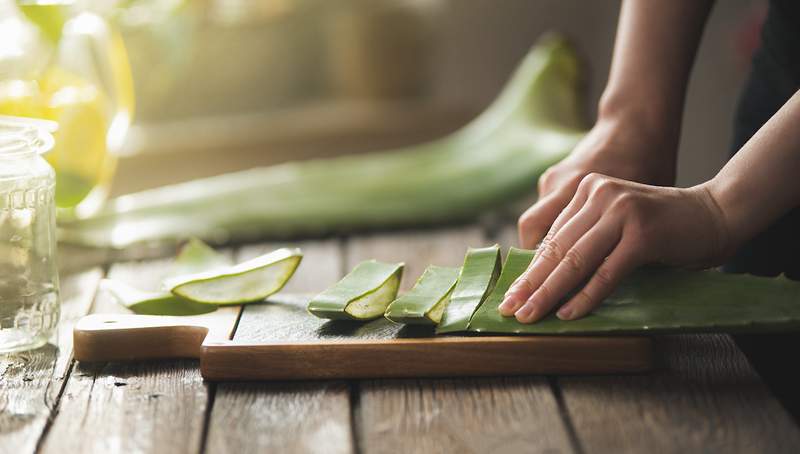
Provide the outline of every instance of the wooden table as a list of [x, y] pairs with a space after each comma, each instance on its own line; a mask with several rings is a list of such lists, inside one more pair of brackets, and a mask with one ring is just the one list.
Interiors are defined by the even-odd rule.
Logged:
[[[184, 360], [132, 363], [81, 364], [71, 360], [71, 328], [77, 318], [89, 312], [121, 311], [97, 286], [103, 275], [143, 286], [156, 287], [170, 260], [120, 261], [63, 277], [63, 316], [56, 342], [36, 351], [0, 357], [0, 453], [246, 453], [277, 452], [368, 453], [391, 452], [574, 452], [578, 453], [635, 452], [797, 452], [800, 447], [800, 432], [794, 421], [771, 394], [728, 335], [694, 335], [658, 337], [656, 344], [661, 366], [653, 374], [633, 376], [560, 377], [539, 376], [483, 379], [368, 380], [279, 383], [203, 383], [196, 361]], [[459, 265], [467, 246], [514, 243], [512, 228], [467, 227], [353, 236], [294, 243], [304, 249], [305, 261], [285, 291], [312, 292], [326, 288], [362, 259], [404, 260], [408, 265], [404, 287], [408, 289], [427, 264]], [[258, 304], [245, 307], [235, 338], [259, 339]], [[272, 243], [229, 249], [230, 254], [243, 259], [282, 244]], [[88, 256], [62, 254], [62, 259], [78, 264]]]

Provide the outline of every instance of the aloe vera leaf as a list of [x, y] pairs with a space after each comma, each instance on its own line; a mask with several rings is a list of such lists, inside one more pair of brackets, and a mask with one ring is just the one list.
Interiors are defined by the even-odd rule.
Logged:
[[435, 325], [439, 323], [458, 279], [460, 268], [444, 267], [431, 265], [424, 272], [409, 292], [401, 296], [390, 304], [385, 313], [386, 318], [396, 323], [407, 324], [418, 324]]
[[215, 311], [218, 306], [197, 303], [174, 295], [166, 291], [158, 292], [148, 292], [137, 289], [121, 282], [109, 279], [105, 279], [102, 283], [102, 288], [106, 291], [120, 304], [137, 314], [148, 315], [162, 315], [181, 316], [198, 315]]
[[627, 334], [689, 332], [762, 332], [800, 329], [800, 282], [788, 280], [784, 277], [774, 278], [726, 274], [713, 270], [697, 271], [660, 267], [645, 267], [626, 278], [618, 289], [589, 315], [575, 321], [561, 321], [552, 314], [534, 324], [521, 324], [512, 317], [503, 317], [497, 310], [503, 295], [510, 285], [526, 268], [532, 254], [529, 250], [525, 259], [506, 264], [501, 278], [491, 295], [473, 316], [469, 326], [470, 331], [490, 333], [551, 334]]
[[317, 317], [337, 320], [369, 320], [381, 317], [385, 312], [387, 307], [396, 297], [402, 277], [404, 263], [387, 263], [370, 260], [361, 263], [340, 281], [311, 300], [308, 305], [308, 311]]
[[449, 302], [445, 308], [443, 316], [437, 328], [436, 333], [445, 333], [466, 330], [474, 312], [493, 289], [500, 273], [501, 267], [499, 246], [495, 245], [487, 248], [469, 248], [466, 255], [457, 283], [454, 289]]
[[226, 255], [220, 253], [202, 241], [196, 238], [191, 238], [186, 244], [182, 246], [178, 254], [171, 270], [167, 278], [184, 275], [192, 274], [225, 268], [231, 266], [231, 259]]
[[[502, 302], [507, 291], [516, 279], [525, 271], [535, 255], [534, 251], [511, 247], [502, 268], [500, 275], [497, 280], [496, 284], [489, 295], [472, 315], [468, 329], [473, 330], [476, 325], [476, 321], [479, 325], [483, 321], [494, 317], [494, 314], [500, 315], [497, 309]], [[500, 317], [504, 320], [511, 320], [511, 318]], [[493, 312], [492, 314], [486, 314], [487, 310]]]
[[295, 248], [283, 248], [227, 268], [174, 277], [165, 280], [165, 285], [173, 294], [199, 303], [220, 305], [239, 304], [260, 301], [277, 292], [287, 283], [302, 260], [302, 252]]
[[416, 226], [473, 219], [477, 216], [520, 195], [528, 194], [543, 171], [567, 155], [584, 134], [578, 92], [578, 62], [573, 50], [560, 37], [550, 36], [541, 40], [523, 60], [507, 85], [488, 109], [460, 130], [440, 140], [386, 152], [289, 163], [222, 175], [164, 187], [124, 196], [112, 201], [94, 217], [60, 224], [61, 241], [101, 247], [125, 247], [141, 241], [172, 240], [194, 235], [205, 239], [247, 239], [320, 234], [333, 231], [409, 225]]

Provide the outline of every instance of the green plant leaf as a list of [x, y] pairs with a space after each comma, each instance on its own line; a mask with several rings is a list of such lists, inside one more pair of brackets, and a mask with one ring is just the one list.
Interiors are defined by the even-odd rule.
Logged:
[[530, 191], [541, 173], [567, 155], [584, 134], [578, 95], [578, 63], [574, 52], [561, 38], [551, 35], [541, 40], [523, 60], [507, 85], [488, 109], [460, 130], [440, 140], [392, 151], [284, 164], [207, 178], [124, 196], [110, 203], [94, 217], [60, 224], [61, 241], [101, 247], [124, 247], [143, 241], [179, 239], [191, 236], [218, 239], [221, 233], [238, 240], [271, 237], [314, 235], [335, 231], [394, 226], [416, 226], [473, 219], [483, 213]]
[[[193, 274], [177, 276], [166, 279], [163, 285], [174, 294], [198, 303], [223, 305], [238, 304], [261, 301], [282, 289], [294, 273], [302, 260], [302, 252], [297, 248], [283, 248], [236, 265]], [[197, 250], [194, 254], [204, 254]]]
[[490, 296], [474, 315], [469, 325], [469, 330], [484, 333], [544, 334], [627, 334], [690, 332], [763, 332], [800, 329], [800, 282], [786, 279], [726, 274], [713, 270], [697, 271], [660, 267], [645, 267], [626, 278], [618, 289], [589, 315], [575, 321], [562, 321], [552, 314], [534, 324], [521, 324], [512, 317], [503, 317], [497, 309], [510, 285], [525, 270], [533, 255], [532, 251], [512, 250], [497, 285]]
[[218, 306], [196, 303], [174, 295], [168, 292], [145, 292], [118, 281], [105, 279], [102, 284], [102, 288], [114, 297], [118, 303], [137, 314], [148, 315], [160, 315], [181, 316], [198, 315], [215, 311]]
[[381, 317], [385, 312], [388, 305], [395, 299], [401, 282], [404, 263], [385, 263], [371, 260], [361, 263], [340, 281], [311, 300], [308, 305], [308, 311], [317, 317], [338, 320], [370, 320]]
[[435, 325], [439, 323], [458, 279], [460, 268], [436, 266], [431, 264], [424, 272], [409, 292], [401, 296], [390, 304], [385, 313], [386, 318], [396, 323], [407, 324], [416, 324]]
[[497, 281], [501, 269], [499, 245], [495, 245], [487, 248], [469, 248], [466, 255], [457, 283], [453, 291], [449, 302], [445, 308], [442, 319], [437, 328], [436, 333], [446, 333], [466, 330], [474, 312], [489, 294]]

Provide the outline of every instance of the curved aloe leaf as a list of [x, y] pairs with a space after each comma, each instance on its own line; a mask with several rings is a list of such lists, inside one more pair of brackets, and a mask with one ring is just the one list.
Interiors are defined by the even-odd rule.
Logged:
[[460, 269], [456, 268], [431, 265], [427, 268], [411, 290], [391, 303], [384, 314], [386, 318], [396, 323], [409, 324], [420, 324], [435, 325], [439, 323], [458, 279]]
[[239, 239], [323, 233], [348, 229], [427, 224], [468, 220], [516, 196], [528, 193], [541, 173], [568, 154], [583, 134], [577, 91], [578, 81], [578, 63], [573, 51], [560, 37], [550, 36], [542, 39], [524, 59], [500, 95], [488, 109], [462, 129], [441, 140], [383, 153], [290, 163], [207, 178], [124, 196], [112, 202], [94, 217], [61, 225], [60, 240], [98, 247], [124, 247], [137, 242], [158, 239], [176, 239], [192, 236], [219, 238], [221, 233]]
[[799, 329], [800, 325], [800, 282], [783, 278], [767, 278], [748, 275], [731, 275], [712, 270], [695, 271], [658, 267], [643, 268], [626, 279], [613, 295], [586, 317], [572, 321], [561, 321], [552, 314], [537, 323], [521, 324], [512, 317], [502, 317], [497, 309], [510, 285], [525, 270], [533, 255], [532, 251], [512, 250], [497, 285], [491, 295], [472, 317], [468, 330], [479, 332], [534, 334], [590, 334], [696, 332], [761, 332]]
[[231, 267], [175, 277], [166, 280], [165, 285], [173, 294], [199, 303], [223, 305], [260, 301], [277, 292], [287, 283], [299, 265], [303, 255], [300, 250], [283, 248]]
[[436, 333], [444, 333], [466, 330], [474, 312], [485, 298], [490, 294], [499, 276], [501, 267], [499, 246], [495, 245], [487, 248], [472, 248], [468, 249], [457, 283], [454, 289], [449, 302], [445, 308], [441, 322], [437, 327]]
[[148, 292], [137, 289], [118, 281], [106, 279], [102, 283], [102, 288], [114, 297], [117, 302], [137, 314], [148, 315], [164, 315], [179, 316], [198, 315], [215, 311], [217, 306], [198, 303], [179, 297], [167, 292]]
[[369, 320], [381, 317], [385, 312], [387, 307], [396, 297], [402, 277], [404, 263], [386, 263], [370, 260], [361, 263], [340, 281], [333, 286], [311, 300], [308, 305], [308, 311], [312, 314], [321, 318], [345, 320]]

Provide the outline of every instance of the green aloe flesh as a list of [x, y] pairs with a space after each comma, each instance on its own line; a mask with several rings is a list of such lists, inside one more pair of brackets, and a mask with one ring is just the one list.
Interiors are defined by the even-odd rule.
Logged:
[[457, 284], [453, 290], [449, 303], [445, 307], [442, 319], [437, 327], [437, 333], [447, 333], [467, 330], [472, 315], [482, 302], [490, 293], [498, 278], [501, 268], [500, 249], [498, 245], [484, 248], [469, 248], [459, 275]]
[[510, 285], [525, 270], [533, 255], [532, 251], [512, 250], [497, 285], [489, 297], [473, 316], [468, 330], [483, 333], [538, 334], [625, 334], [691, 332], [764, 332], [800, 329], [800, 282], [788, 280], [784, 277], [772, 278], [726, 274], [713, 270], [697, 271], [660, 267], [645, 267], [626, 278], [617, 290], [590, 314], [578, 320], [562, 321], [552, 314], [534, 324], [521, 324], [512, 317], [502, 317], [497, 309]]
[[391, 303], [384, 314], [386, 318], [396, 323], [407, 324], [418, 324], [435, 325], [439, 323], [458, 279], [460, 268], [444, 267], [432, 265], [427, 268], [411, 290]]
[[217, 240], [313, 235], [355, 229], [428, 225], [445, 222], [466, 221], [529, 192], [543, 171], [566, 156], [584, 134], [578, 91], [579, 67], [574, 51], [559, 37], [552, 35], [540, 40], [523, 60], [496, 100], [476, 119], [451, 135], [432, 142], [385, 152], [290, 163], [238, 172], [155, 189], [124, 196], [112, 201], [94, 217], [60, 224], [60, 241], [100, 247], [126, 247], [137, 242], [180, 239], [192, 236]]
[[277, 292], [285, 285], [294, 273], [302, 260], [302, 252], [295, 248], [283, 248], [231, 267], [175, 277], [166, 280], [165, 285], [173, 294], [199, 303], [220, 305], [239, 304], [260, 301]]
[[[142, 291], [121, 282], [106, 278], [103, 282], [103, 288], [113, 296], [117, 302], [137, 314], [152, 315], [197, 315], [215, 311], [217, 306], [197, 303], [175, 295], [166, 290], [155, 292]], [[167, 277], [212, 270], [226, 267], [230, 265], [230, 259], [225, 255], [219, 253], [201, 241], [193, 238], [181, 248]]]
[[340, 281], [311, 300], [308, 305], [308, 311], [317, 317], [338, 320], [371, 320], [383, 316], [388, 305], [396, 298], [402, 277], [404, 263], [387, 263], [370, 260], [361, 263]]
[[118, 281], [107, 279], [102, 282], [102, 288], [112, 296], [118, 303], [137, 314], [146, 315], [159, 315], [182, 316], [198, 315], [215, 311], [217, 306], [206, 304], [197, 303], [166, 292], [148, 292], [137, 289]]

